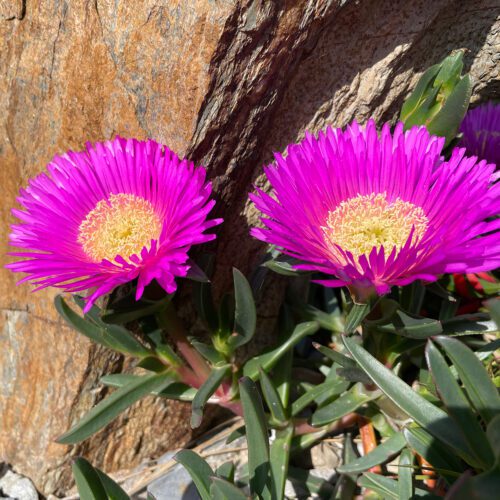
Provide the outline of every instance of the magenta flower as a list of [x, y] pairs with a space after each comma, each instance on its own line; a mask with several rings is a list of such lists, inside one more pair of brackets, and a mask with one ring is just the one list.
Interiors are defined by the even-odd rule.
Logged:
[[491, 102], [484, 105], [480, 106], [468, 111], [460, 126], [460, 131], [463, 135], [460, 145], [466, 148], [468, 155], [476, 156], [480, 159], [484, 159], [490, 162], [500, 166], [500, 104], [495, 104]]
[[44, 172], [31, 180], [27, 188], [21, 190], [18, 200], [25, 210], [13, 209], [13, 213], [22, 222], [12, 226], [11, 245], [28, 250], [9, 254], [27, 259], [6, 265], [14, 271], [28, 273], [19, 283], [29, 281], [39, 289], [50, 286], [58, 287], [69, 292], [79, 292], [91, 289], [85, 310], [89, 309], [98, 297], [111, 291], [117, 286], [138, 278], [136, 298], [141, 298], [145, 286], [154, 279], [170, 294], [176, 290], [175, 277], [185, 277], [189, 269], [188, 252], [191, 246], [214, 239], [216, 235], [203, 233], [208, 229], [220, 223], [222, 219], [206, 220], [215, 201], [210, 201], [211, 185], [206, 182], [205, 168], [195, 168], [193, 163], [180, 159], [166, 147], [151, 140], [145, 142], [117, 137], [113, 141], [91, 145], [81, 152], [69, 152], [62, 156], [56, 156]]
[[494, 166], [464, 156], [464, 149], [455, 149], [449, 161], [445, 161], [439, 156], [445, 140], [430, 135], [424, 127], [415, 127], [405, 133], [400, 122], [392, 135], [387, 124], [378, 136], [374, 122], [370, 121], [363, 130], [355, 122], [344, 131], [330, 128], [316, 138], [309, 133], [300, 144], [288, 146], [286, 158], [276, 154], [276, 165], [266, 167], [265, 172], [273, 190], [270, 196], [259, 189], [250, 198], [266, 217], [261, 219], [266, 228], [253, 228], [251, 232], [256, 238], [281, 248], [284, 253], [302, 261], [295, 268], [323, 272], [336, 278], [318, 281], [327, 286], [347, 286], [360, 299], [372, 293], [386, 294], [392, 285], [405, 285], [417, 279], [433, 281], [442, 273], [483, 271], [496, 268], [500, 262], [499, 220], [485, 221], [498, 213], [500, 205], [500, 183], [495, 184]]

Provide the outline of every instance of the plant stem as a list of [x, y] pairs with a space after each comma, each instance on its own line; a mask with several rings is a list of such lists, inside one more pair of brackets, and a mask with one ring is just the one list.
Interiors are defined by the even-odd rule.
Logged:
[[[206, 380], [210, 373], [210, 369], [203, 357], [193, 348], [189, 342], [183, 325], [177, 315], [173, 304], [169, 303], [167, 307], [158, 312], [157, 317], [161, 327], [167, 332], [169, 336], [174, 342], [180, 352], [190, 366], [196, 379], [191, 381], [190, 385], [194, 385], [198, 388]], [[187, 376], [193, 378], [184, 370], [184, 375], [179, 372], [181, 376]]]
[[[363, 417], [359, 416], [358, 421], [359, 428], [364, 454], [365, 455], [377, 447], [377, 443], [374, 428], [370, 421]], [[377, 465], [369, 469], [369, 472], [379, 474], [383, 473], [380, 465]]]

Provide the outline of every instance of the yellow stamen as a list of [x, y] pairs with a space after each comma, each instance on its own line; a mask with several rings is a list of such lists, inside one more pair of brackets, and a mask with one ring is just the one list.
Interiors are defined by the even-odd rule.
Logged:
[[78, 240], [87, 256], [95, 262], [99, 262], [103, 259], [113, 260], [118, 254], [128, 261], [131, 255], [140, 253], [144, 246], [149, 247], [151, 240], [156, 239], [160, 236], [162, 224], [151, 203], [141, 197], [131, 194], [111, 194], [108, 199], [99, 201], [93, 210], [89, 212], [79, 227]]
[[426, 231], [428, 224], [428, 220], [422, 208], [399, 198], [389, 202], [386, 193], [373, 193], [369, 195], [359, 195], [342, 202], [335, 210], [329, 212], [326, 222], [326, 226], [322, 228], [327, 242], [331, 247], [333, 255], [338, 259], [343, 260], [340, 253], [334, 245], [337, 245], [345, 251], [351, 252], [354, 256], [369, 255], [373, 248], [384, 246], [385, 252], [390, 253], [395, 246], [399, 251], [406, 243], [414, 227], [413, 241], [418, 241]]

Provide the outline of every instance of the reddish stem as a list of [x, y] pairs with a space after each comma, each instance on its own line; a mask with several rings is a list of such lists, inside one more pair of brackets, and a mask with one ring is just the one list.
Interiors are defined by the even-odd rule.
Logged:
[[[164, 310], [160, 312], [158, 316], [162, 327], [166, 330], [169, 336], [175, 343], [179, 351], [191, 367], [193, 375], [196, 377], [196, 381], [192, 380], [188, 383], [196, 387], [200, 387], [210, 374], [210, 369], [204, 358], [192, 347], [188, 340], [183, 324], [179, 319], [171, 302]], [[189, 380], [193, 378], [184, 370], [183, 376], [188, 376]]]
[[[377, 442], [373, 425], [369, 420], [363, 417], [359, 416], [358, 421], [359, 428], [364, 454], [365, 455], [372, 451], [377, 446]], [[369, 472], [379, 474], [383, 473], [380, 465], [376, 465], [369, 469]]]
[[423, 480], [424, 484], [432, 491], [435, 491], [437, 484], [436, 478], [435, 477], [435, 473], [431, 464], [424, 459], [421, 455], [417, 454], [417, 459], [422, 469], [422, 475], [428, 476], [430, 478]]

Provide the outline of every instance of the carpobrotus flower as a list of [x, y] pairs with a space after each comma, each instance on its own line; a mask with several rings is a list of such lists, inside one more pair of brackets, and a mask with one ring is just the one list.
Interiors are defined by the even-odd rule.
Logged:
[[117, 137], [114, 141], [86, 145], [86, 151], [68, 153], [54, 158], [45, 172], [31, 180], [27, 188], [21, 190], [18, 200], [25, 210], [13, 209], [13, 213], [22, 222], [12, 226], [11, 245], [28, 250], [10, 254], [28, 259], [6, 265], [14, 271], [28, 273], [20, 282], [28, 281], [40, 288], [54, 286], [73, 293], [93, 289], [86, 303], [86, 311], [98, 297], [113, 290], [116, 286], [138, 278], [136, 298], [141, 298], [145, 286], [154, 279], [170, 294], [176, 290], [175, 278], [186, 276], [189, 269], [188, 252], [192, 245], [212, 240], [216, 235], [203, 233], [208, 229], [220, 223], [221, 219], [207, 220], [207, 216], [214, 204], [210, 199], [211, 185], [206, 182], [205, 170], [186, 160], [181, 160], [169, 149], [151, 140], [145, 142]]
[[460, 126], [460, 131], [463, 135], [460, 145], [466, 148], [467, 154], [476, 156], [480, 159], [484, 159], [491, 163], [500, 164], [500, 104], [495, 104], [491, 102], [468, 111]]
[[252, 233], [256, 238], [281, 247], [284, 253], [303, 261], [296, 268], [323, 272], [337, 278], [319, 281], [328, 286], [348, 286], [359, 300], [374, 292], [381, 294], [388, 293], [392, 285], [404, 285], [418, 279], [433, 281], [442, 273], [483, 271], [495, 268], [500, 262], [500, 238], [496, 232], [500, 222], [484, 220], [498, 213], [500, 204], [500, 183], [494, 184], [494, 166], [464, 156], [464, 149], [455, 149], [449, 161], [445, 161], [439, 156], [445, 139], [429, 135], [424, 127], [415, 127], [405, 133], [401, 122], [397, 125], [393, 135], [385, 124], [379, 137], [372, 120], [363, 130], [355, 122], [344, 132], [340, 129], [329, 129], [315, 138], [309, 133], [300, 144], [289, 146], [286, 158], [276, 154], [276, 164], [264, 168], [273, 190], [270, 196], [260, 189], [249, 197], [266, 217], [261, 219], [266, 228], [253, 228]]

